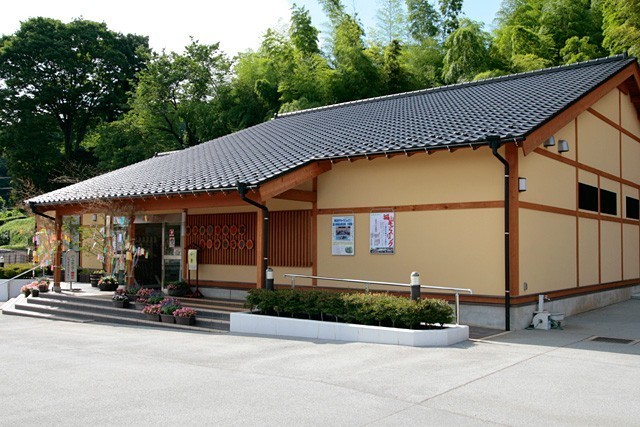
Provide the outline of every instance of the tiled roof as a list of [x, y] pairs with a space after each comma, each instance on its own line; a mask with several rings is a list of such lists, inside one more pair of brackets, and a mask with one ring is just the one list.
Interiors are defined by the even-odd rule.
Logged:
[[497, 134], [504, 138], [522, 138], [576, 102], [582, 97], [636, 60], [621, 55], [592, 61], [496, 78], [341, 104], [281, 115], [275, 119], [178, 152], [152, 158], [28, 200], [36, 204], [59, 204], [98, 198], [119, 198], [222, 190], [235, 188], [236, 182], [241, 181], [251, 185], [258, 185], [315, 160], [378, 154], [387, 152], [432, 149], [465, 145], [486, 144], [486, 134]]

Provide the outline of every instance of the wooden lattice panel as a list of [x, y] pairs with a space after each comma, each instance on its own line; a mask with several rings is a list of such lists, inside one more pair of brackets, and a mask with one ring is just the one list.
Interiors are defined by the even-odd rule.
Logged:
[[199, 258], [202, 264], [243, 265], [256, 265], [256, 213], [231, 213], [224, 214], [188, 215], [185, 233], [187, 247], [194, 243], [200, 246], [202, 252]]

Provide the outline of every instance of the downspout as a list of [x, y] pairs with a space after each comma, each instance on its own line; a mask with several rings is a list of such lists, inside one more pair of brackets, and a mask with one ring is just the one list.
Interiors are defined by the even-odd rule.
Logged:
[[41, 213], [36, 209], [35, 204], [34, 202], [29, 202], [29, 206], [31, 210], [35, 215], [43, 217], [50, 220], [55, 221], [55, 218], [45, 214]]
[[267, 207], [252, 200], [246, 197], [247, 189], [246, 183], [238, 182], [237, 185], [237, 190], [242, 200], [249, 204], [261, 209], [263, 214], [263, 254], [262, 269], [263, 273], [261, 287], [266, 290], [266, 271], [268, 267], [268, 262], [269, 256], [268, 252], [269, 244], [269, 211]]
[[499, 135], [487, 135], [486, 137], [493, 154], [504, 166], [504, 248], [505, 300], [504, 304], [505, 312], [505, 331], [510, 331], [510, 258], [509, 253], [510, 247], [509, 240], [509, 231], [510, 227], [509, 214], [509, 187], [510, 167], [508, 161], [497, 152], [500, 146], [501, 140]]

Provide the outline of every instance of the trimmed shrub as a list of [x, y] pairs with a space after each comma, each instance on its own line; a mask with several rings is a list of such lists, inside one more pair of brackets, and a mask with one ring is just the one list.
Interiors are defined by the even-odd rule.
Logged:
[[[29, 263], [22, 263], [20, 264], [6, 264], [5, 268], [0, 268], [0, 279], [9, 279], [14, 277], [24, 272], [29, 270], [35, 266]], [[29, 278], [30, 274], [28, 274], [27, 277], [22, 278]], [[37, 270], [38, 274], [41, 270]]]
[[359, 293], [353, 292], [345, 293], [331, 292], [324, 290], [310, 290], [284, 289], [269, 291], [262, 289], [251, 289], [244, 306], [252, 310], [258, 310], [263, 314], [268, 315], [287, 316], [326, 320], [331, 316], [336, 321], [369, 325], [386, 326], [415, 329], [432, 327], [449, 323], [453, 320], [453, 309], [445, 300], [431, 299], [423, 299], [416, 301], [383, 293]]

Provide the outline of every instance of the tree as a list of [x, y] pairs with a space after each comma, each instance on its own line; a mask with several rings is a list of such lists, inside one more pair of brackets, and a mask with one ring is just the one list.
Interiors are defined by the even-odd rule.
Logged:
[[600, 52], [600, 48], [592, 43], [590, 41], [589, 37], [585, 37], [579, 38], [575, 36], [566, 40], [565, 45], [560, 51], [563, 63], [568, 64], [597, 58]]
[[[20, 28], [15, 34], [0, 38], [0, 78], [5, 83], [0, 102], [0, 112], [4, 126], [17, 126], [26, 114], [48, 117], [54, 121], [62, 141], [62, 151], [69, 161], [79, 156], [85, 134], [99, 122], [116, 120], [125, 110], [128, 92], [137, 72], [144, 68], [145, 58], [144, 51], [148, 50], [147, 38], [131, 34], [125, 35], [108, 30], [106, 24], [78, 19], [66, 24], [50, 18], [32, 18], [22, 23]], [[13, 131], [24, 130], [20, 125]], [[56, 140], [59, 135], [52, 135]]]
[[304, 55], [320, 54], [320, 50], [318, 46], [318, 30], [312, 26], [310, 13], [303, 7], [298, 7], [295, 3], [291, 10], [291, 24], [289, 30], [289, 35], [294, 47]]
[[407, 18], [402, 0], [378, 0], [381, 4], [376, 13], [376, 26], [373, 38], [378, 45], [387, 45], [395, 40], [403, 42], [408, 38]]
[[402, 48], [400, 41], [396, 40], [392, 40], [384, 50], [383, 75], [385, 90], [386, 94], [391, 94], [404, 92], [410, 89], [408, 77], [401, 60]]
[[603, 46], [612, 54], [617, 54], [626, 51], [633, 56], [640, 56], [640, 0], [604, 0], [602, 5], [603, 21], [602, 27], [604, 35]]
[[460, 23], [460, 27], [452, 33], [447, 39], [445, 43], [445, 49], [446, 53], [443, 62], [443, 78], [446, 83], [454, 83], [471, 80], [476, 75], [488, 69], [488, 47], [490, 36], [482, 30], [482, 24], [464, 18]]
[[439, 15], [435, 9], [428, 0], [406, 0], [406, 2], [408, 13], [409, 32], [415, 41], [422, 42], [429, 38], [435, 37], [438, 33], [439, 29]]
[[463, 0], [439, 0], [439, 8], [441, 16], [441, 34], [444, 40], [457, 29], [458, 29], [460, 24], [458, 17], [461, 12]]

